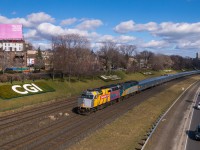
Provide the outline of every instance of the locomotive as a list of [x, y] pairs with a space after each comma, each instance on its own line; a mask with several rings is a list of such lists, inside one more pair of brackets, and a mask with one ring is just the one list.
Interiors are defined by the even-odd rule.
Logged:
[[139, 82], [134, 80], [123, 82], [124, 83], [113, 84], [106, 86], [98, 87], [100, 88], [89, 89], [83, 92], [80, 98], [78, 98], [78, 103], [77, 112], [80, 114], [87, 114], [91, 112], [95, 112], [96, 111], [104, 108], [107, 106], [120, 101], [124, 99], [125, 97], [133, 95], [144, 90], [161, 84], [175, 79], [183, 77], [200, 73], [200, 70], [197, 70], [193, 71], [183, 72], [175, 74], [171, 74], [163, 76], [155, 77], [139, 81]]

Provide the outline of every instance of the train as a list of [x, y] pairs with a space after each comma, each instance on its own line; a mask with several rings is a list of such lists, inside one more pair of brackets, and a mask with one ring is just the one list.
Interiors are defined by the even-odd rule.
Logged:
[[200, 73], [200, 70], [195, 70], [191, 71], [182, 72], [174, 74], [169, 74], [157, 77], [149, 78], [144, 80], [138, 81], [133, 80], [124, 82], [122, 83], [113, 84], [92, 89], [88, 89], [82, 93], [78, 100], [77, 112], [80, 114], [84, 115], [88, 114], [92, 112], [95, 112], [115, 103], [120, 101], [127, 97], [131, 96], [147, 89], [164, 83], [175, 79], [191, 75], [198, 74]]

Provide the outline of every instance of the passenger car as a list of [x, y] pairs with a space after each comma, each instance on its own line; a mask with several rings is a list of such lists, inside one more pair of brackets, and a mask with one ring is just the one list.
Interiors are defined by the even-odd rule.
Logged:
[[199, 124], [196, 129], [195, 132], [195, 138], [196, 140], [200, 140], [200, 124]]
[[93, 89], [89, 89], [83, 92], [81, 96], [81, 97], [78, 98], [78, 106], [76, 107], [77, 113], [82, 114], [90, 114], [91, 112], [95, 112], [113, 104], [117, 102], [119, 102], [125, 99], [126, 98], [141, 92], [149, 88], [151, 88], [159, 85], [169, 81], [177, 79], [183, 77], [200, 73], [200, 70], [193, 70], [195, 71], [181, 72], [176, 74], [172, 74], [165, 76], [156, 77], [145, 79], [139, 82], [134, 80], [124, 82], [105, 86]]

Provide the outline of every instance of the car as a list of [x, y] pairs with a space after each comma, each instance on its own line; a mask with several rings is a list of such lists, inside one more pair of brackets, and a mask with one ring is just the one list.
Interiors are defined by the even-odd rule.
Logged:
[[199, 124], [196, 129], [195, 132], [195, 138], [196, 140], [200, 140], [200, 124]]
[[196, 107], [196, 108], [200, 110], [200, 102], [199, 102]]

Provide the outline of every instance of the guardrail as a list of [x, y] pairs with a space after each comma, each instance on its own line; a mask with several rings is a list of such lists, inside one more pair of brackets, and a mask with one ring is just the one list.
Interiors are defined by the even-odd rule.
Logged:
[[143, 147], [140, 148], [136, 148], [136, 150], [144, 150], [148, 142], [152, 136], [159, 124], [163, 119], [166, 115], [177, 102], [184, 93], [193, 85], [197, 82], [199, 82], [197, 81], [193, 83], [192, 83], [188, 88], [184, 90], [181, 94], [169, 108], [159, 116], [155, 123], [153, 124], [149, 131], [148, 130], [146, 134], [140, 143], [137, 143]]

